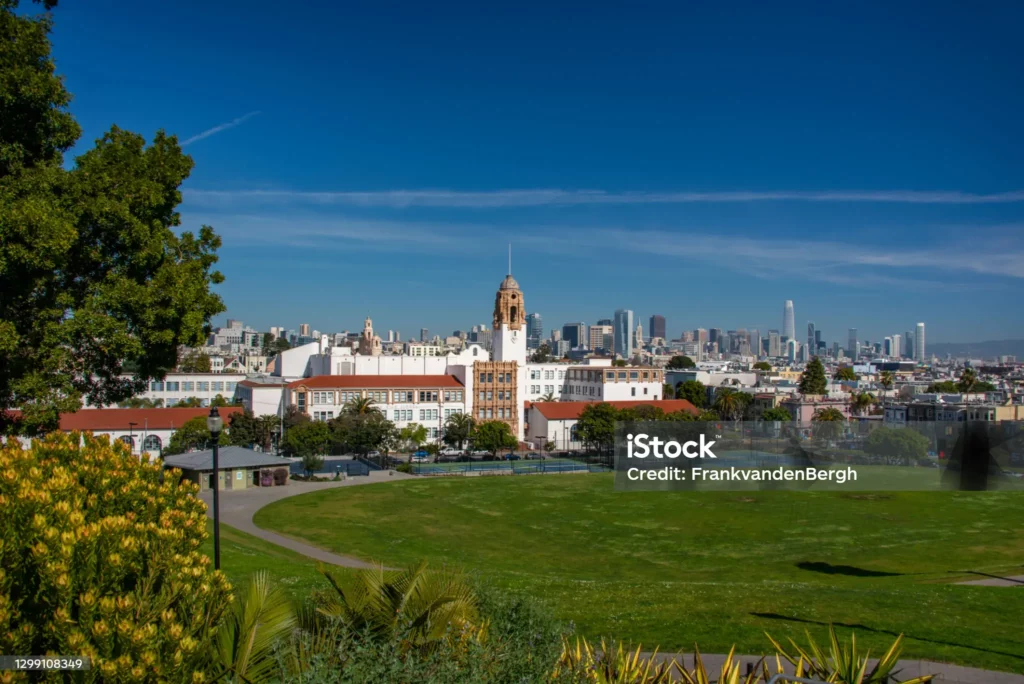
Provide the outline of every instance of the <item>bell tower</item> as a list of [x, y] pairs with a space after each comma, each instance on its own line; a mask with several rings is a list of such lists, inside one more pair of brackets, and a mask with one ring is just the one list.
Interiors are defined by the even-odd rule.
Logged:
[[509, 274], [502, 282], [496, 295], [493, 318], [493, 360], [498, 361], [515, 361], [521, 366], [526, 364], [526, 339], [525, 310], [522, 292], [516, 280]]

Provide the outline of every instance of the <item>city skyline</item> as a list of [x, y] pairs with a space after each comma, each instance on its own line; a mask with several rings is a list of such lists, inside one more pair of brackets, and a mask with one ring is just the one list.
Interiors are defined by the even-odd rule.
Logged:
[[[239, 32], [237, 12], [225, 7], [204, 8], [202, 23], [189, 2], [168, 7], [62, 5], [53, 36], [55, 62], [71, 93], [84, 134], [73, 153], [83, 151], [113, 123], [151, 138], [158, 128], [177, 135], [196, 167], [182, 188], [182, 229], [211, 225], [224, 240], [219, 252], [227, 314], [266, 327], [288, 317], [335, 329], [355, 329], [368, 311], [387, 328], [454, 330], [482, 317], [495, 278], [503, 275], [511, 240], [516, 276], [534, 292], [531, 307], [553, 327], [576, 320], [593, 321], [624, 307], [646, 324], [652, 313], [667, 317], [670, 337], [697, 326], [778, 328], [778, 300], [796, 301], [798, 329], [811, 319], [833, 341], [848, 326], [875, 340], [924, 319], [935, 342], [1024, 338], [1024, 317], [1007, 315], [1003, 304], [1024, 295], [1024, 142], [1017, 133], [1024, 91], [1005, 87], [1019, 72], [1018, 26], [1024, 6], [1006, 7], [995, 17], [952, 6], [931, 9], [927, 32], [911, 7], [818, 8], [810, 31], [806, 12], [749, 2], [741, 11], [666, 6], [656, 23], [592, 5], [584, 29], [570, 7], [503, 14], [470, 5], [450, 14], [413, 6], [398, 15], [376, 6], [322, 7], [314, 25], [298, 14], [253, 6]], [[155, 74], [174, 73], [175, 101], [151, 86]], [[186, 54], [165, 50], [168, 38], [193, 46]], [[93, 65], [119, 64], [116, 79]], [[392, 26], [384, 37], [367, 28]]]

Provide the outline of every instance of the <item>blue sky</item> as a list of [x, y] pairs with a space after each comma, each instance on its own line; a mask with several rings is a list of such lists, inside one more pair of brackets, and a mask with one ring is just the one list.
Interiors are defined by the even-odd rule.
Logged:
[[632, 308], [643, 323], [651, 313], [665, 314], [672, 337], [686, 327], [781, 328], [783, 300], [794, 299], [798, 330], [812, 319], [829, 340], [845, 340], [847, 326], [871, 340], [927, 322], [930, 342], [1024, 338], [1024, 138], [1021, 134], [1024, 5], [1017, 3], [667, 3], [663, 4], [541, 3], [492, 7], [487, 3], [137, 3], [64, 1], [55, 11], [54, 52], [88, 145], [113, 123], [150, 137], [160, 127], [177, 134], [196, 163], [181, 209], [186, 229], [209, 223], [223, 236], [221, 291], [230, 315], [260, 328], [308, 322], [322, 330], [358, 329], [367, 314], [380, 330], [449, 332], [489, 321], [495, 288], [505, 274], [507, 243], [530, 310], [543, 314], [545, 327], [609, 317], [617, 307]]

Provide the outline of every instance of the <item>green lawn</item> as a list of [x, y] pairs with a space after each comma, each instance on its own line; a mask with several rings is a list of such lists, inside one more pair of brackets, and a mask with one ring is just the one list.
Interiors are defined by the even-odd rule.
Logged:
[[[691, 648], [695, 640], [705, 652], [724, 652], [735, 643], [741, 652], [762, 652], [767, 644], [764, 635], [801, 637], [805, 628], [822, 638], [827, 623], [856, 626], [857, 638], [877, 652], [901, 631], [907, 635], [905, 655], [1024, 673], [1024, 588], [967, 587], [949, 583], [978, 573], [1024, 574], [1024, 494], [1009, 492], [810, 493], [796, 492], [614, 492], [611, 473], [554, 476], [423, 479], [322, 491], [280, 501], [257, 512], [256, 524], [333, 550], [399, 566], [422, 559], [461, 566], [488, 580], [532, 594], [588, 636], [610, 635], [666, 649]], [[256, 567], [261, 559], [248, 557], [247, 547], [237, 554]], [[308, 581], [297, 571], [290, 571], [296, 586]], [[283, 551], [271, 561], [284, 563]]]
[[[243, 588], [252, 574], [263, 569], [298, 602], [306, 597], [314, 587], [327, 587], [327, 583], [316, 569], [316, 562], [302, 555], [270, 543], [231, 527], [221, 524], [221, 568], [227, 576], [236, 590]], [[208, 525], [209, 535], [201, 550], [213, 559], [212, 521]], [[332, 571], [340, 576], [349, 570], [330, 566]]]

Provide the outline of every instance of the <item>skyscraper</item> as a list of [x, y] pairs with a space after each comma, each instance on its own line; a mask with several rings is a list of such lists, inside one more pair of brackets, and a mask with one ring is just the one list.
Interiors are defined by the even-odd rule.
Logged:
[[902, 357], [903, 351], [902, 338], [900, 334], [892, 334], [892, 346], [891, 355], [894, 359], [898, 359]]
[[783, 336], [789, 339], [795, 339], [795, 327], [794, 306], [792, 300], [786, 300], [784, 305]]
[[649, 322], [649, 334], [651, 338], [659, 337], [662, 338], [666, 338], [666, 324], [665, 317], [661, 315], [651, 315]]
[[562, 339], [570, 343], [570, 349], [574, 349], [582, 346], [586, 346], [588, 341], [586, 330], [587, 328], [586, 324], [582, 322], [568, 323], [562, 326]]
[[915, 354], [915, 348], [914, 337], [913, 332], [907, 331], [904, 333], [902, 345], [903, 356], [907, 358], [913, 358]]
[[612, 326], [613, 324], [613, 320], [611, 319], [599, 319], [596, 324], [597, 325], [603, 325]]
[[634, 348], [639, 349], [644, 349], [644, 340], [642, 324], [638, 323], [635, 330], [634, 341]]
[[626, 358], [632, 357], [633, 353], [633, 336], [634, 332], [633, 317], [633, 310], [621, 309], [615, 312], [614, 317], [613, 343], [614, 349], [614, 353]]
[[538, 313], [531, 313], [526, 315], [527, 337], [529, 346], [535, 348], [539, 346], [543, 333], [543, 327], [542, 316]]
[[299, 327], [299, 335], [307, 338], [310, 334], [310, 325], [307, 323], [301, 323]]
[[589, 348], [592, 350], [602, 349], [608, 351], [610, 346], [606, 346], [605, 341], [606, 336], [609, 337], [613, 334], [613, 326], [610, 322], [609, 324], [603, 324], [591, 325], [589, 328]]
[[815, 333], [815, 327], [813, 322], [808, 322], [807, 331], [807, 340], [806, 344], [808, 356], [810, 356], [817, 353], [817, 347]]
[[894, 350], [893, 339], [890, 335], [883, 338], [882, 347], [882, 353], [887, 357], [892, 358], [894, 355]]
[[709, 335], [708, 330], [702, 328], [698, 328], [694, 330], [694, 341], [695, 341], [703, 345], [709, 342]]
[[708, 343], [717, 343], [721, 348], [722, 336], [723, 338], [722, 330], [717, 328], [711, 328], [708, 332]]
[[781, 338], [778, 330], [769, 330], [768, 335], [768, 356], [777, 358], [782, 356]]
[[858, 347], [857, 328], [850, 328], [848, 331], [848, 353], [853, 360], [858, 360]]
[[914, 337], [914, 357], [919, 363], [923, 363], [925, 360], [926, 347], [925, 346], [925, 323], [921, 322], [916, 323], [916, 329]]
[[427, 342], [429, 337], [429, 332], [427, 328], [420, 328], [420, 342]]

